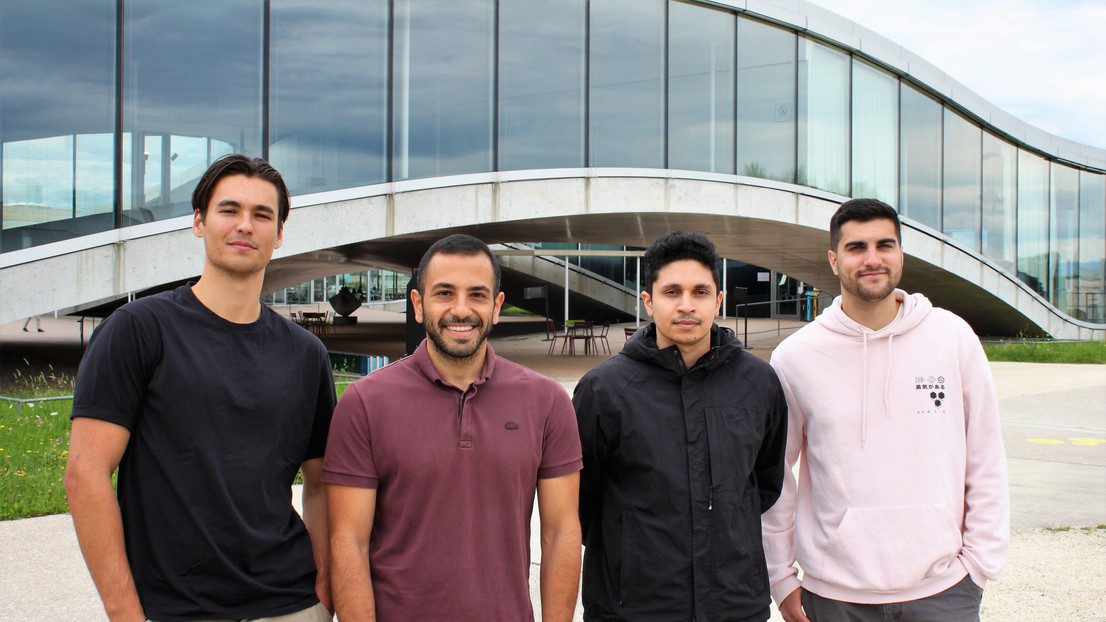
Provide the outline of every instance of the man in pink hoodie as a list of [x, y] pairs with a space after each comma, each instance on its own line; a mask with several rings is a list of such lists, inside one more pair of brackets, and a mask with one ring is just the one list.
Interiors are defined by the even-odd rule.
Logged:
[[[780, 499], [763, 518], [763, 536], [772, 594], [786, 622], [837, 621], [965, 622], [978, 620], [983, 587], [998, 576], [1007, 556], [1009, 516], [1006, 470], [997, 403], [988, 362], [976, 336], [961, 318], [934, 306], [923, 296], [898, 290], [904, 260], [898, 216], [892, 207], [874, 199], [854, 199], [843, 204], [831, 219], [829, 262], [841, 285], [841, 294], [818, 318], [781, 344], [771, 356], [788, 402], [787, 474]], [[791, 469], [799, 461], [797, 481]]]

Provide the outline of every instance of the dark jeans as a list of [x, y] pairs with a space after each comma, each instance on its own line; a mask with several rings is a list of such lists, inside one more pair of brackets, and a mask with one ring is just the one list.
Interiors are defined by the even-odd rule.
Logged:
[[806, 590], [802, 591], [802, 603], [806, 616], [813, 622], [979, 622], [979, 612], [983, 590], [974, 583], [969, 576], [965, 576], [959, 583], [938, 594], [917, 600], [885, 604], [861, 604], [838, 601], [822, 597]]

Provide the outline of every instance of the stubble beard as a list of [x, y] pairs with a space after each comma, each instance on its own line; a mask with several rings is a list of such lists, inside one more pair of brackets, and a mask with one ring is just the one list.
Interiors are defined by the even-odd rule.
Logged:
[[452, 317], [446, 317], [436, 324], [426, 320], [423, 324], [427, 337], [433, 344], [438, 352], [443, 356], [459, 364], [471, 362], [480, 350], [482, 345], [486, 342], [491, 326], [480, 323], [472, 324], [476, 339], [470, 344], [452, 344], [446, 339], [440, 326], [441, 324], [458, 323], [466, 323], [457, 321]]

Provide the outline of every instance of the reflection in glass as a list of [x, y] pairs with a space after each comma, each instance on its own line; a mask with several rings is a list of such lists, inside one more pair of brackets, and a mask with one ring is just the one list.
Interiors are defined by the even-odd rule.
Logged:
[[1018, 277], [1032, 289], [1047, 298], [1048, 294], [1049, 214], [1049, 162], [1024, 150], [1018, 150], [1018, 232], [1017, 237]]
[[942, 105], [903, 83], [901, 90], [900, 214], [941, 231], [941, 171]]
[[0, 195], [3, 202], [0, 221], [0, 253], [111, 229], [114, 225], [113, 202], [114, 59], [116, 20], [116, 2], [63, 2], [59, 0], [3, 0], [0, 4]]
[[984, 255], [997, 263], [1003, 268], [1012, 272], [1016, 271], [1017, 197], [1017, 149], [1012, 145], [988, 133], [983, 133], [982, 223], [982, 247]]
[[[213, 157], [206, 146], [212, 141], [228, 144], [232, 151], [261, 156], [261, 91], [263, 0], [252, 0], [229, 3], [209, 0], [181, 3], [168, 3], [137, 0], [125, 3], [124, 45], [127, 51], [124, 80], [124, 131], [130, 135], [134, 179], [130, 184], [131, 211], [124, 215], [135, 221], [158, 220], [192, 213], [189, 194]], [[181, 140], [176, 137], [193, 137], [197, 140]]]
[[850, 62], [848, 54], [804, 38], [799, 45], [799, 76], [798, 89], [799, 135], [798, 148], [800, 173], [796, 182], [844, 195], [849, 195], [850, 110]]
[[498, 170], [512, 170], [584, 166], [584, 84], [585, 0], [561, 0], [555, 3], [539, 2], [504, 2], [500, 4], [499, 25], [499, 97]]
[[669, 168], [728, 173], [733, 173], [734, 141], [734, 52], [735, 18], [734, 14], [672, 1], [669, 16], [669, 78], [668, 82], [669, 112], [668, 132]]
[[1079, 172], [1075, 169], [1052, 162], [1050, 202], [1050, 239], [1049, 268], [1051, 301], [1055, 307], [1071, 315], [1078, 305], [1078, 291], [1077, 287], [1078, 271], [1079, 195]]
[[893, 206], [897, 204], [898, 192], [898, 181], [897, 177], [899, 90], [897, 78], [864, 62], [853, 60], [852, 125], [852, 196], [876, 198]]
[[269, 160], [282, 174], [292, 194], [299, 194], [378, 183], [387, 179], [386, 142], [387, 137], [388, 3], [354, 0], [275, 0], [271, 3], [270, 138]]
[[737, 174], [790, 182], [795, 181], [796, 105], [796, 36], [793, 32], [739, 16], [738, 29]]
[[1096, 174], [1084, 171], [1080, 173], [1079, 259], [1078, 282], [1076, 290], [1078, 294], [1077, 307], [1074, 312], [1075, 317], [1094, 322], [1106, 322], [1106, 175]]
[[394, 115], [394, 178], [401, 179], [490, 171], [492, 167], [492, 68], [494, 5], [493, 0], [399, 0], [395, 3]]
[[943, 171], [943, 231], [972, 250], [980, 251], [982, 135], [981, 129], [946, 108], [944, 112]]
[[664, 0], [592, 0], [590, 21], [589, 166], [664, 167]]

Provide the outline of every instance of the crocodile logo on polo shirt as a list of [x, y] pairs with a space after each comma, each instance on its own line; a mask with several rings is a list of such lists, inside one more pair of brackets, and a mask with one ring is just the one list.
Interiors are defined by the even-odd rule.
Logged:
[[515, 422], [511, 421], [509, 421], [503, 426], [508, 430], [518, 430], [519, 428], [519, 424]]

